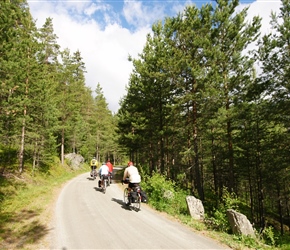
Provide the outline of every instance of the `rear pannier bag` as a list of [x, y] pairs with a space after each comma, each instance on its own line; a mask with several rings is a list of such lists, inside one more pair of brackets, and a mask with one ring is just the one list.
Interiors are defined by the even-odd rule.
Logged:
[[147, 203], [148, 202], [148, 198], [146, 192], [142, 190], [141, 193], [141, 200], [143, 203]]
[[131, 191], [131, 196], [130, 194], [131, 199], [131, 203], [135, 203], [137, 200], [137, 192]]

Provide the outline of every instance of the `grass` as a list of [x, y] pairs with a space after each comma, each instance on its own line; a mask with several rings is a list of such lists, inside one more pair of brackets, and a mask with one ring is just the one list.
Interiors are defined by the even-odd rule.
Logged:
[[50, 222], [53, 202], [63, 184], [74, 177], [83, 172], [88, 171], [88, 167], [81, 168], [77, 170], [73, 170], [66, 166], [55, 166], [50, 169], [49, 173], [35, 173], [32, 175], [29, 173], [24, 173], [21, 175], [15, 175], [9, 174], [4, 177], [0, 175], [0, 249], [36, 249], [35, 245], [39, 244], [41, 245], [50, 230]]

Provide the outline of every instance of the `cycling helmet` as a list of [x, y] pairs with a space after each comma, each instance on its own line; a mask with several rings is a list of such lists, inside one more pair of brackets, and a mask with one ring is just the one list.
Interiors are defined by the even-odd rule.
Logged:
[[129, 163], [128, 161], [128, 166], [132, 166], [133, 164], [134, 163], [130, 161]]

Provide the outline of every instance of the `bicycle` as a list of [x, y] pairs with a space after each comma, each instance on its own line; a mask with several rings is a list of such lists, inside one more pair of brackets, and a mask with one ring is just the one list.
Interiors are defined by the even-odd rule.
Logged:
[[109, 178], [108, 185], [109, 187], [111, 183], [112, 185], [112, 180], [113, 176], [111, 172], [109, 172]]
[[[127, 186], [124, 190], [124, 203], [129, 206], [134, 210], [138, 212], [139, 211], [141, 210], [141, 190], [140, 186], [136, 186], [138, 187], [134, 187], [129, 193], [129, 190]], [[136, 192], [136, 196], [134, 195]]]
[[103, 182], [102, 185], [101, 189], [102, 187], [102, 191], [105, 195], [106, 192], [106, 189], [109, 185], [109, 176], [107, 175], [102, 175]]
[[92, 176], [93, 180], [95, 180], [97, 176], [97, 173], [95, 169], [92, 171]]
[[111, 182], [111, 178], [112, 178], [110, 173], [109, 172], [107, 179], [108, 177], [107, 182], [107, 186], [110, 186]]
[[93, 179], [94, 180], [95, 180], [97, 176], [97, 172], [95, 168], [91, 171], [91, 176]]

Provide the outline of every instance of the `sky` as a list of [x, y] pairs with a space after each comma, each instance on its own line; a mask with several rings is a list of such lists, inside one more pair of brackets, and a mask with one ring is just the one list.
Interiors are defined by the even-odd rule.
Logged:
[[[110, 110], [114, 113], [118, 112], [120, 100], [126, 93], [126, 89], [133, 66], [128, 60], [129, 55], [134, 58], [138, 58], [138, 54], [141, 53], [146, 42], [146, 35], [151, 32], [151, 28], [153, 23], [166, 17], [171, 17], [175, 16], [184, 9], [185, 5], [194, 4], [199, 7], [203, 4], [209, 3], [211, 1], [196, 0], [27, 0], [32, 15], [36, 22], [37, 27], [42, 27], [48, 17], [52, 18], [53, 22], [54, 32], [58, 37], [57, 41], [62, 50], [68, 48], [72, 54], [79, 50], [86, 68], [86, 85], [94, 92], [99, 82], [102, 89]], [[262, 27], [261, 32], [265, 33], [270, 31], [270, 16], [271, 10], [279, 14], [280, 0], [242, 0], [240, 8], [249, 6], [248, 15], [249, 20], [256, 15], [262, 16]]]

